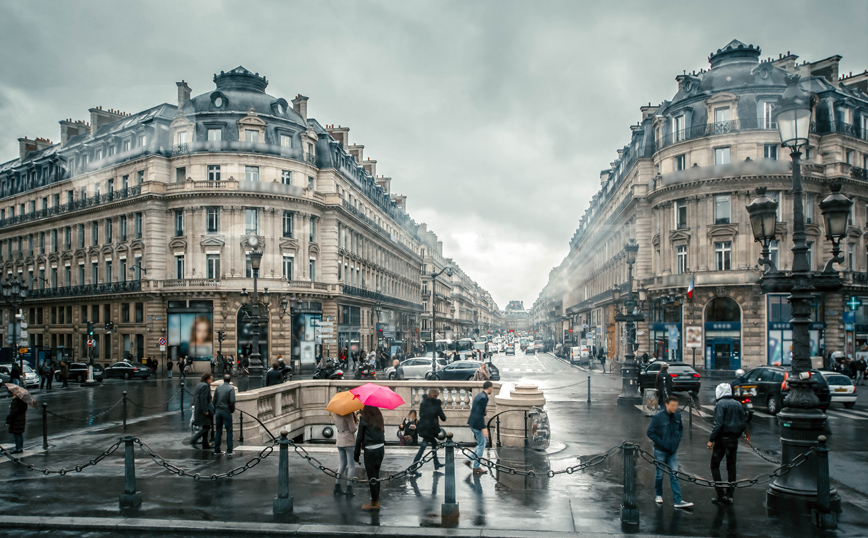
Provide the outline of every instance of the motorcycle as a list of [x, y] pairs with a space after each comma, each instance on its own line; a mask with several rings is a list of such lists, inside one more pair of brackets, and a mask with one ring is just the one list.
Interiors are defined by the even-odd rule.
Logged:
[[330, 360], [326, 362], [325, 368], [321, 368], [318, 366], [313, 376], [313, 379], [319, 379], [338, 380], [343, 379], [343, 371], [336, 365], [334, 361]]
[[354, 377], [355, 380], [375, 380], [377, 377], [374, 367], [366, 363], [364, 363], [356, 369]]

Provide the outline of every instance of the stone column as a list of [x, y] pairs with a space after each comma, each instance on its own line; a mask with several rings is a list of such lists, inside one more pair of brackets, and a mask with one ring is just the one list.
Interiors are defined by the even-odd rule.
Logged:
[[[525, 425], [525, 415], [523, 411], [530, 411], [535, 407], [543, 407], [546, 401], [544, 394], [537, 385], [521, 383], [516, 385], [509, 391], [509, 385], [504, 385], [500, 393], [494, 397], [500, 417], [500, 439], [503, 447], [525, 447], [525, 430], [530, 435], [530, 424]], [[496, 447], [496, 432], [489, 432], [495, 435], [493, 443]], [[495, 422], [491, 426], [495, 428]]]

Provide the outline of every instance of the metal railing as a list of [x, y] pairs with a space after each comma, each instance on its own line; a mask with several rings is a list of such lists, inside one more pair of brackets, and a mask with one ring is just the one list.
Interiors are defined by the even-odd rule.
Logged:
[[29, 296], [34, 299], [65, 297], [77, 297], [87, 295], [95, 295], [137, 292], [141, 291], [141, 281], [137, 280], [131, 280], [117, 282], [71, 286], [66, 286], [31, 290]]
[[84, 209], [94, 207], [106, 203], [127, 199], [141, 194], [141, 186], [134, 186], [112, 191], [107, 193], [84, 198], [49, 208], [43, 209], [20, 215], [0, 219], [0, 228], [11, 226], [64, 214]]
[[750, 130], [777, 130], [777, 125], [773, 122], [758, 121], [757, 117], [745, 120], [734, 120], [714, 122], [687, 127], [683, 129], [670, 131], [664, 134], [661, 138], [657, 140], [657, 150], [662, 149], [670, 145], [680, 142], [697, 138], [720, 135]]
[[421, 304], [385, 295], [378, 292], [356, 287], [355, 286], [343, 285], [343, 293], [347, 295], [351, 295], [397, 305], [412, 309], [421, 311], [422, 307]]

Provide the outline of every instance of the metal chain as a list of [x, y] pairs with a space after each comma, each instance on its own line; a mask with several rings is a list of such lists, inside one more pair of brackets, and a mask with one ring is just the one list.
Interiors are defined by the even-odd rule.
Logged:
[[[627, 443], [625, 442], [620, 445], [614, 446], [605, 452], [593, 456], [583, 462], [559, 471], [549, 470], [545, 474], [550, 478], [560, 474], [572, 474], [576, 472], [582, 471], [602, 463], [615, 453], [621, 450]], [[505, 474], [526, 476], [532, 478], [538, 475], [535, 470], [523, 471], [500, 464], [490, 459], [482, 457], [478, 457], [473, 450], [465, 447], [459, 447], [463, 454], [473, 461], [479, 460], [480, 465], [493, 469]]]
[[743, 488], [753, 486], [762, 482], [768, 482], [775, 478], [785, 475], [794, 468], [804, 463], [807, 459], [816, 449], [813, 447], [807, 451], [798, 455], [788, 464], [782, 465], [769, 474], [759, 475], [754, 478], [740, 480], [732, 482], [710, 480], [675, 469], [665, 463], [657, 461], [654, 456], [637, 445], [632, 445], [643, 459], [666, 473], [676, 477], [677, 479], [693, 483], [700, 486], [712, 488], [728, 487], [733, 488]]
[[301, 446], [289, 440], [289, 444], [294, 448], [295, 453], [305, 460], [312, 466], [327, 475], [335, 479], [345, 480], [354, 484], [366, 483], [372, 485], [385, 482], [397, 480], [401, 480], [410, 475], [414, 475], [427, 463], [433, 460], [437, 450], [444, 447], [440, 445], [428, 451], [419, 461], [415, 462], [405, 469], [399, 472], [381, 478], [371, 477], [365, 480], [355, 477], [343, 475], [336, 471], [323, 465], [321, 461], [311, 455]]
[[99, 413], [90, 415], [84, 418], [72, 417], [56, 413], [47, 409], [45, 410], [47, 414], [51, 415], [58, 418], [71, 421], [86, 422], [90, 422], [94, 419], [104, 416], [108, 414], [123, 402], [123, 397], [110, 407], [107, 409]]
[[[758, 456], [762, 459], [770, 463], [777, 465], [781, 465], [782, 461], [776, 459], [771, 456], [774, 452], [757, 448], [752, 443], [746, 432], [743, 432], [741, 436], [747, 443], [750, 449]], [[692, 396], [688, 393], [688, 400], [693, 403], [693, 408], [698, 411], [699, 407], [696, 403]], [[700, 417], [708, 423], [713, 425], [713, 419], [698, 413]]]
[[587, 379], [580, 381], [572, 384], [558, 387], [554, 387], [550, 388], [547, 387], [543, 390], [559, 390], [583, 384], [583, 383], [587, 383]]
[[199, 480], [205, 478], [215, 481], [236, 476], [254, 467], [273, 453], [276, 442], [269, 444], [256, 456], [249, 460], [243, 465], [224, 473], [214, 474], [204, 476], [197, 472], [189, 472], [169, 462], [165, 459], [157, 454], [145, 443], [138, 438], [134, 438], [134, 442], [139, 445], [140, 449], [150, 457], [159, 465], [163, 467], [170, 472], [179, 476], [189, 477], [195, 480]]
[[169, 403], [180, 395], [182, 389], [179, 389], [176, 393], [163, 403], [153, 406], [147, 406], [136, 402], [128, 398], [127, 397], [127, 401], [133, 405], [143, 409], [160, 409], [168, 405]]
[[94, 466], [113, 453], [123, 444], [123, 438], [121, 438], [98, 456], [81, 465], [76, 465], [69, 469], [65, 468], [58, 469], [42, 468], [36, 466], [32, 464], [25, 463], [19, 458], [12, 456], [11, 453], [0, 445], [0, 453], [14, 463], [21, 465], [32, 471], [37, 471], [45, 475], [57, 474], [63, 476], [70, 472], [80, 472], [89, 467]]

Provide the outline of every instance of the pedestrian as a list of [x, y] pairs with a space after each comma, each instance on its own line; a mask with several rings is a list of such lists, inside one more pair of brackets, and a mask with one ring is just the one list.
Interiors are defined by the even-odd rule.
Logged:
[[210, 367], [212, 375], [216, 370], [216, 358], [212, 355], [210, 358]]
[[10, 374], [10, 378], [12, 383], [19, 386], [23, 386], [23, 383], [21, 381], [21, 369], [18, 362], [13, 362], [11, 367]]
[[283, 381], [283, 374], [280, 369], [280, 366], [278, 362], [274, 362], [271, 369], [266, 375], [266, 386], [270, 386], [282, 383]]
[[50, 376], [49, 371], [48, 361], [44, 361], [39, 371], [40, 375], [40, 389], [44, 389]]
[[422, 439], [419, 449], [416, 454], [413, 461], [415, 463], [421, 459], [427, 447], [431, 447], [434, 451], [434, 457], [435, 471], [442, 467], [437, 454], [438, 438], [441, 429], [439, 421], [446, 422], [446, 417], [442, 407], [442, 402], [439, 398], [439, 390], [435, 388], [431, 388], [423, 395], [419, 410], [419, 420], [416, 428], [418, 437]]
[[489, 381], [491, 376], [487, 369], [486, 365], [483, 361], [477, 370], [476, 370], [472, 380], [475, 381]]
[[282, 356], [279, 356], [278, 361], [280, 371], [282, 375], [282, 383], [292, 378], [291, 377], [292, 368], [286, 365]]
[[217, 387], [214, 393], [215, 425], [214, 454], [222, 454], [221, 448], [222, 434], [225, 427], [227, 439], [226, 442], [227, 447], [226, 454], [230, 456], [234, 455], [233, 448], [233, 418], [232, 416], [235, 411], [236, 398], [235, 389], [231, 384], [231, 376], [227, 374], [223, 376], [223, 384]]
[[19, 454], [23, 452], [23, 436], [26, 424], [26, 414], [28, 406], [23, 400], [10, 391], [14, 395], [9, 407], [10, 411], [6, 419], [9, 433], [13, 436], [15, 447], [12, 451], [13, 454]]
[[[364, 446], [364, 463], [367, 476], [369, 480], [375, 478], [379, 479], [380, 470], [384, 457], [385, 436], [384, 431], [384, 421], [382, 413], [378, 408], [365, 405], [361, 411], [361, 419], [359, 424], [354, 453], [354, 461], [359, 464], [361, 451]], [[380, 509], [379, 497], [380, 489], [380, 480], [370, 484], [371, 502], [362, 506], [362, 510], [372, 511]]]
[[683, 500], [678, 479], [674, 473], [678, 470], [677, 450], [682, 438], [683, 428], [680, 412], [678, 412], [678, 399], [670, 395], [664, 402], [664, 408], [652, 418], [647, 431], [647, 435], [654, 445], [654, 455], [657, 466], [655, 480], [655, 500], [658, 505], [663, 503], [662, 495], [664, 466], [669, 467], [670, 482], [675, 508], [688, 508], [694, 505]]
[[179, 378], [183, 380], [186, 376], [185, 377], [184, 358], [180, 356], [177, 360], [177, 365], [179, 376]]
[[[356, 443], [355, 438], [355, 434], [357, 430], [358, 419], [355, 413], [349, 413], [346, 415], [335, 415], [334, 420], [337, 434], [336, 441], [336, 445], [339, 451], [340, 461], [338, 472], [339, 477], [336, 479], [334, 491], [334, 495], [345, 495], [348, 497], [354, 497], [352, 481], [348, 479], [353, 477], [355, 473], [354, 448]], [[346, 485], [346, 491], [342, 490], [341, 485], [343, 479]], [[350, 478], [345, 479], [339, 478], [341, 476]]]
[[856, 380], [856, 384], [860, 385], [864, 385], [864, 381], [867, 364], [864, 357], [860, 357], [857, 361], [856, 368], [857, 375]]
[[56, 369], [55, 365], [53, 361], [52, 361], [47, 363], [48, 380], [47, 381], [47, 390], [51, 391], [52, 387]]
[[397, 358], [393, 360], [392, 365], [395, 371], [395, 378], [398, 380], [405, 380], [405, 375], [404, 370], [400, 363], [400, 362]]
[[417, 414], [416, 411], [411, 409], [406, 417], [399, 426], [397, 434], [400, 446], [416, 446], [418, 443], [418, 434], [417, 430], [418, 426]]
[[[715, 388], [716, 401], [715, 412], [712, 431], [707, 446], [713, 451], [710, 464], [713, 479], [717, 482], [721, 482], [720, 464], [725, 456], [728, 482], [736, 482], [736, 459], [739, 439], [746, 428], [747, 419], [745, 410], [740, 402], [735, 401], [732, 397], [732, 386], [727, 383], [721, 383]], [[717, 496], [711, 500], [716, 504], [732, 504], [733, 500], [734, 486], [722, 487], [715, 485]]]
[[61, 372], [62, 388], [68, 388], [69, 367], [66, 361], [61, 361]]
[[658, 403], [661, 411], [664, 407], [666, 400], [673, 395], [673, 385], [671, 377], [668, 370], [668, 363], [661, 363], [661, 368], [656, 377], [655, 382], [655, 388], [657, 392]]
[[190, 439], [189, 444], [195, 447], [198, 440], [202, 439], [202, 449], [205, 450], [213, 448], [208, 444], [208, 434], [211, 428], [211, 423], [213, 415], [213, 405], [210, 385], [212, 378], [211, 372], [206, 372], [202, 376], [193, 393], [194, 417], [193, 424], [201, 429]]
[[[483, 456], [486, 443], [489, 433], [485, 423], [485, 417], [487, 405], [489, 397], [493, 390], [493, 386], [491, 381], [484, 381], [482, 391], [477, 394], [473, 400], [469, 418], [467, 423], [470, 427], [476, 440], [475, 457], [473, 461], [473, 475], [479, 475], [487, 473], [487, 470], [481, 468], [481, 459]], [[466, 463], [469, 467], [472, 463], [467, 459]]]
[[167, 374], [170, 379], [173, 377], [173, 367], [174, 365], [171, 359], [172, 358], [168, 358], [166, 364]]

